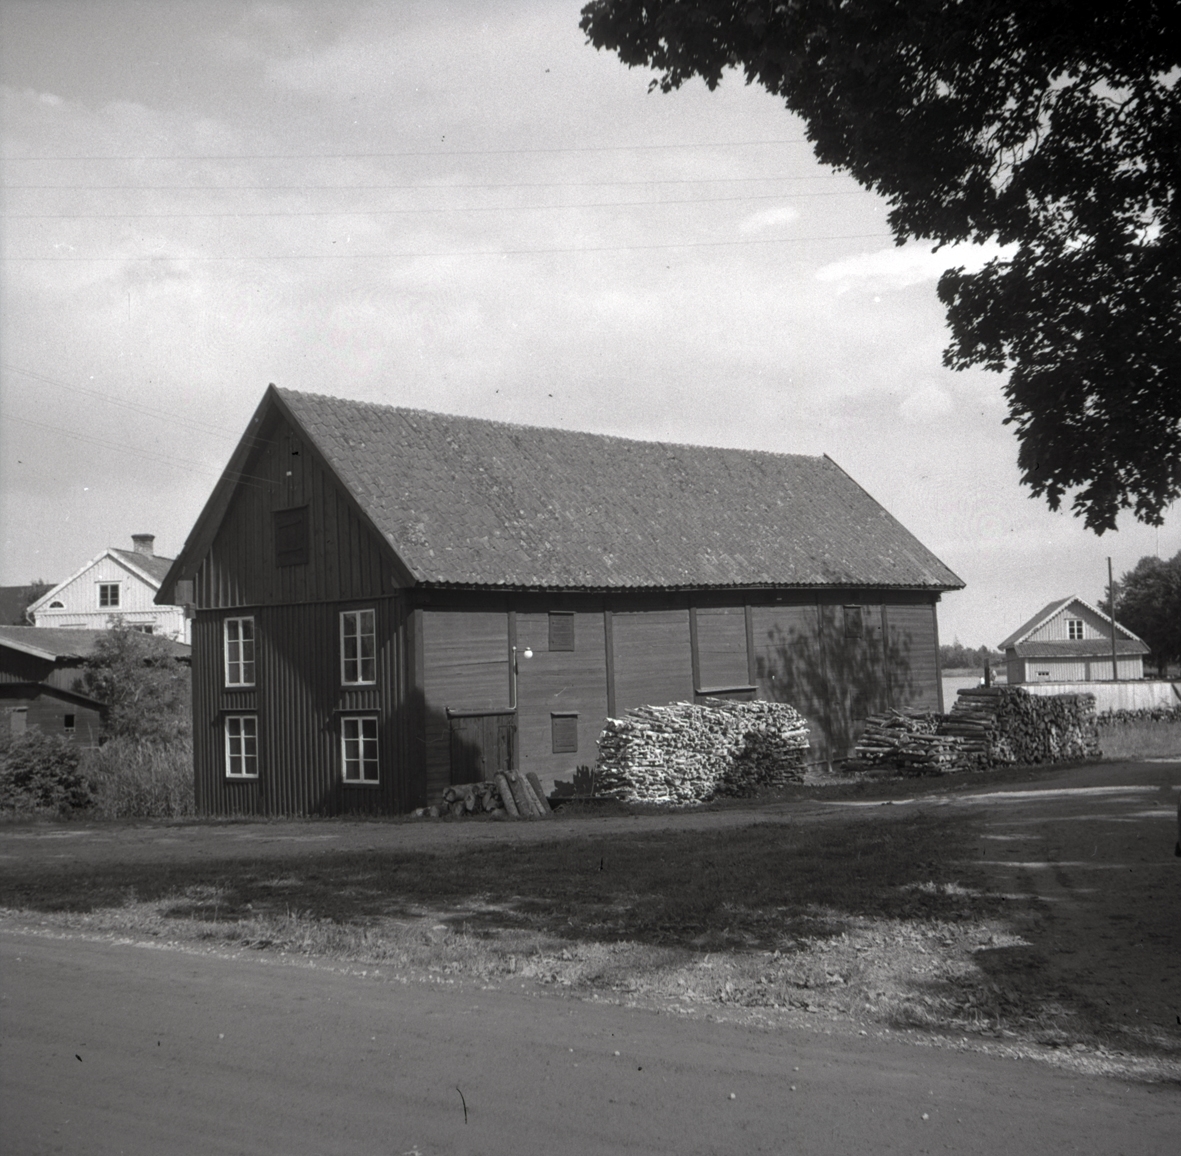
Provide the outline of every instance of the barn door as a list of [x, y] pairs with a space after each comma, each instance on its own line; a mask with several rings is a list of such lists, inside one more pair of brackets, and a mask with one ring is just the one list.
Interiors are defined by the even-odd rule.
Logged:
[[494, 779], [496, 773], [515, 769], [517, 728], [515, 713], [452, 716], [450, 720], [451, 783], [455, 785]]

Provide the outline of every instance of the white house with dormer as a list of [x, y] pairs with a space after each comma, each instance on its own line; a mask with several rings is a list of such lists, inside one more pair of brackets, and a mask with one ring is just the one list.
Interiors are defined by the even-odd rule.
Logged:
[[183, 605], [156, 605], [154, 598], [173, 561], [154, 553], [154, 535], [137, 533], [132, 537], [133, 549], [106, 548], [70, 577], [30, 605], [28, 613], [36, 627], [104, 629], [118, 621], [133, 629], [186, 643], [190, 641], [188, 620]]
[[1141, 639], [1102, 611], [1074, 595], [1048, 604], [998, 645], [1007, 658], [1008, 681], [1010, 685], [1046, 682], [1083, 682], [1112, 680], [1113, 626], [1115, 633], [1115, 655], [1119, 681], [1143, 679], [1143, 656], [1151, 650]]

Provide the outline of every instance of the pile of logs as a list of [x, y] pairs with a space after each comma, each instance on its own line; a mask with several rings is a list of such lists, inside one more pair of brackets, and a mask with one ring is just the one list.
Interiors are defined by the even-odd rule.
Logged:
[[1100, 754], [1093, 694], [1069, 694], [1050, 696], [1032, 695], [1019, 686], [970, 687], [959, 691], [951, 713], [940, 723], [940, 733], [961, 738], [969, 764], [975, 765], [1026, 764], [1066, 761], [1096, 757]]
[[936, 712], [890, 710], [884, 714], [870, 716], [855, 749], [854, 757], [846, 765], [847, 770], [868, 770], [878, 768], [914, 775], [943, 774], [965, 769], [966, 759], [962, 741], [958, 736], [941, 734], [940, 727], [945, 717]]
[[870, 717], [846, 770], [887, 769], [909, 774], [943, 774], [1005, 764], [1031, 764], [1086, 759], [1100, 755], [1093, 694], [1072, 694], [1052, 696], [1031, 695], [1021, 687], [996, 686], [961, 689], [950, 714], [892, 711]]
[[596, 795], [623, 800], [683, 804], [701, 803], [719, 794], [747, 795], [766, 787], [776, 787], [803, 780], [803, 765], [809, 745], [807, 724], [797, 711], [786, 704], [709, 699], [700, 704], [680, 703], [635, 708], [622, 719], [608, 719], [598, 742], [599, 754], [594, 777]]
[[531, 772], [525, 774], [513, 770], [497, 774], [494, 780], [449, 786], [443, 791], [442, 804], [422, 809], [422, 815], [438, 818], [448, 815], [458, 818], [486, 813], [498, 813], [516, 817], [544, 817], [551, 814], [552, 810], [537, 775]]

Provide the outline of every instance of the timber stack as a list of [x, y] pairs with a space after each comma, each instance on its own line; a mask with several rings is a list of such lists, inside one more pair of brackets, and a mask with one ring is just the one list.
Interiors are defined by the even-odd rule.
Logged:
[[939, 733], [960, 738], [969, 761], [974, 765], [1027, 764], [1078, 760], [1096, 757], [1100, 754], [1094, 695], [1082, 693], [1051, 696], [1032, 695], [1019, 686], [962, 688], [951, 713], [940, 724]]
[[704, 802], [718, 795], [750, 795], [762, 788], [772, 788], [803, 781], [803, 766], [809, 746], [808, 727], [802, 716], [788, 704], [708, 699], [698, 705], [684, 702], [663, 706], [645, 706], [629, 711], [623, 719], [608, 719], [598, 742], [599, 756], [595, 771], [595, 794], [622, 800], [686, 805]]
[[854, 757], [845, 764], [845, 769], [851, 771], [887, 770], [912, 775], [946, 774], [965, 769], [968, 762], [962, 740], [956, 736], [939, 733], [944, 716], [936, 712], [891, 710], [881, 714], [870, 716], [856, 746]]
[[457, 818], [476, 816], [487, 813], [505, 815], [516, 818], [546, 817], [553, 812], [537, 774], [510, 770], [505, 772], [498, 772], [493, 780], [450, 786], [443, 791], [442, 804], [420, 810], [421, 815], [437, 818], [449, 816]]

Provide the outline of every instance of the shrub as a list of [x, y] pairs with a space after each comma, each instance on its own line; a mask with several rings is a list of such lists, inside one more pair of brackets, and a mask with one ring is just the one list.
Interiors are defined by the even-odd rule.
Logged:
[[191, 740], [176, 742], [164, 746], [120, 736], [87, 753], [84, 768], [90, 781], [94, 799], [94, 813], [103, 818], [172, 818], [195, 814], [193, 761]]
[[80, 767], [81, 751], [69, 740], [61, 736], [49, 736], [33, 729], [21, 736], [4, 738], [0, 745], [0, 812], [12, 816], [43, 814], [65, 814], [90, 808], [93, 798], [89, 782]]

